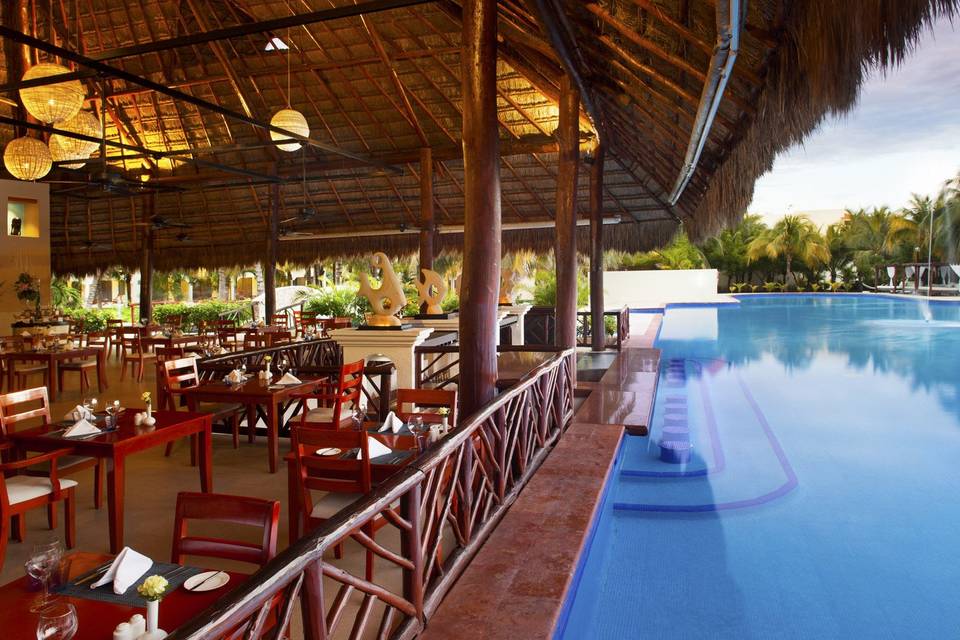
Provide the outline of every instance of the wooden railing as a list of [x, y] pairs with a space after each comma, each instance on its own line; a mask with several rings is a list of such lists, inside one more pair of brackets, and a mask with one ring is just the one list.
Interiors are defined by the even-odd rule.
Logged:
[[[415, 348], [415, 383], [418, 388], [438, 389], [455, 388], [459, 382], [459, 345], [455, 344], [441, 345], [432, 345], [424, 344]], [[512, 352], [531, 352], [535, 353], [556, 352], [561, 350], [551, 345], [519, 345], [501, 344], [497, 346], [497, 353]]]
[[[629, 337], [630, 329], [629, 310], [626, 306], [618, 310], [604, 311], [604, 318], [611, 317], [616, 318], [616, 327], [613, 335], [606, 335], [606, 326], [603, 328], [606, 346], [620, 350], [624, 341]], [[577, 333], [578, 346], [592, 346], [592, 319], [590, 311], [578, 311]]]
[[[170, 640], [212, 640], [218, 638], [279, 638], [288, 633], [296, 599], [300, 598], [304, 635], [308, 640], [373, 637], [388, 639], [412, 638], [418, 635], [450, 589], [569, 424], [573, 413], [572, 367], [575, 354], [572, 349], [557, 354], [441, 440], [366, 497], [355, 502], [276, 557], [243, 584], [169, 636]], [[344, 568], [348, 562], [323, 557], [329, 550], [349, 537], [374, 554], [379, 565], [372, 581]], [[399, 535], [392, 549], [382, 540], [394, 538], [381, 532], [375, 541], [361, 531], [380, 517]]]

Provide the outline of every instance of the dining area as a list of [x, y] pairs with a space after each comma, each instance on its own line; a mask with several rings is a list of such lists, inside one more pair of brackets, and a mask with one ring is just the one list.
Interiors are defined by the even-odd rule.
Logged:
[[[82, 343], [98, 366], [95, 387], [49, 386], [49, 378], [5, 377], [0, 404], [4, 523], [0, 563], [0, 627], [16, 631], [12, 637], [152, 639], [155, 631], [172, 631], [239, 585], [278, 552], [415, 461], [417, 456], [456, 425], [456, 390], [402, 389], [371, 385], [369, 372], [383, 366], [362, 361], [331, 364], [329, 339], [307, 319], [307, 329], [254, 327], [224, 332], [117, 325], [99, 335], [70, 334], [56, 342], [4, 342], [3, 362], [7, 373], [19, 366], [21, 355], [66, 352]], [[356, 572], [372, 578], [377, 570], [376, 556], [346, 537], [332, 554]], [[288, 333], [290, 337], [244, 350], [245, 335]], [[158, 615], [145, 592], [147, 583], [164, 584]], [[284, 611], [265, 612], [263, 623], [267, 631]], [[134, 354], [140, 361], [137, 373], [124, 366]], [[395, 533], [387, 533], [376, 544], [397, 544]], [[381, 524], [363, 528], [372, 540]]]

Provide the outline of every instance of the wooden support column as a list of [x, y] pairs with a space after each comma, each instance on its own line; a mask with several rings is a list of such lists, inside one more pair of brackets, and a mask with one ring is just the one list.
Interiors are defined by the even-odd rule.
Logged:
[[[435, 228], [434, 216], [433, 173], [434, 169], [431, 150], [428, 146], [420, 149], [420, 218], [418, 279], [423, 282], [421, 269], [433, 269]], [[421, 305], [421, 312], [425, 312], [426, 305], [425, 303]]]
[[556, 196], [556, 236], [555, 253], [557, 290], [556, 299], [556, 345], [562, 349], [576, 346], [577, 292], [576, 215], [579, 151], [579, 93], [572, 84], [569, 75], [562, 76], [559, 109], [559, 123], [556, 135], [559, 147], [559, 154]]
[[463, 53], [461, 57], [463, 116], [464, 196], [464, 252], [459, 321], [460, 363], [460, 415], [468, 417], [494, 398], [497, 375], [496, 345], [501, 253], [501, 216], [496, 78], [497, 42], [497, 0], [463, 0]]
[[140, 272], [140, 320], [152, 318], [153, 263], [154, 235], [152, 220], [155, 210], [156, 192], [146, 195], [143, 217], [144, 224]]
[[590, 169], [590, 244], [590, 298], [592, 337], [591, 346], [594, 351], [602, 351], [605, 346], [603, 279], [603, 179], [605, 151], [603, 145], [598, 145], [595, 151], [593, 163]]
[[277, 257], [279, 206], [280, 195], [279, 190], [279, 183], [272, 183], [270, 187], [270, 208], [267, 233], [266, 259], [263, 265], [265, 323], [269, 324], [272, 320], [273, 315], [276, 311], [276, 295], [275, 280]]

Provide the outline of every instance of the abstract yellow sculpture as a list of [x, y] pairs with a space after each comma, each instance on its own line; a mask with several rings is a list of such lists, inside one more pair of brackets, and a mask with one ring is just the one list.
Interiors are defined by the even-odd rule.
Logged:
[[439, 315], [444, 313], [441, 304], [447, 292], [447, 286], [440, 274], [432, 270], [426, 269], [420, 269], [423, 276], [423, 282], [416, 283], [420, 303], [426, 305], [424, 313], [431, 315]]
[[381, 327], [400, 326], [401, 322], [397, 315], [403, 309], [407, 302], [400, 279], [396, 274], [387, 255], [381, 252], [376, 252], [370, 262], [372, 268], [381, 270], [381, 287], [374, 289], [371, 285], [365, 272], [360, 274], [360, 285], [359, 294], [367, 298], [374, 312], [366, 315], [367, 325]]

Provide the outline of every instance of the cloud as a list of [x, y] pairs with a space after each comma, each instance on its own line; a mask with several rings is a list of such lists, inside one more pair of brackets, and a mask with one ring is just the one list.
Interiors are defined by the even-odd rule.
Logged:
[[772, 170], [758, 181], [750, 211], [778, 217], [789, 211], [882, 205], [902, 207], [913, 193], [933, 193], [960, 168], [960, 31], [945, 19], [924, 36], [917, 50], [899, 67], [882, 73], [876, 70], [864, 85], [858, 105], [848, 115], [828, 120], [803, 143], [778, 157]]

